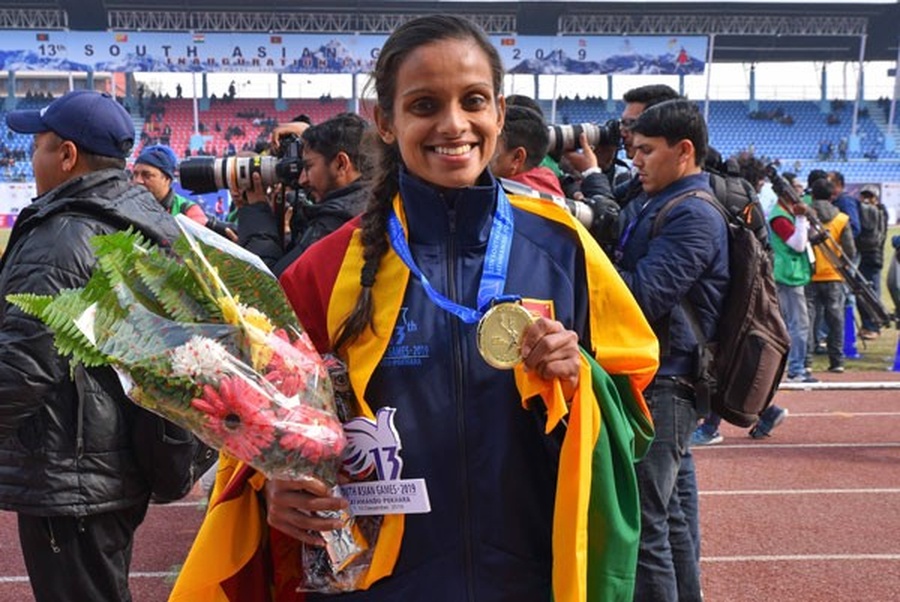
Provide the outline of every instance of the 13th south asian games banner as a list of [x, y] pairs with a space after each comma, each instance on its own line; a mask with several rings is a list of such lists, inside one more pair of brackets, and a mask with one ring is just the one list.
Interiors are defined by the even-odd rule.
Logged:
[[[4, 32], [0, 48], [0, 69], [5, 71], [152, 72], [270, 72], [325, 74], [370, 73], [387, 36], [381, 35], [185, 33], [52, 31], [20, 30]], [[704, 71], [708, 39], [701, 36], [674, 37], [670, 36], [492, 36], [491, 40], [499, 51], [509, 74], [698, 74]]]

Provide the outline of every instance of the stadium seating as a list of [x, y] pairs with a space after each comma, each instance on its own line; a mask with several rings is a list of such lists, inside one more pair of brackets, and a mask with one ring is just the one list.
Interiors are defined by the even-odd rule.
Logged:
[[[839, 170], [848, 182], [869, 182], [900, 181], [900, 151], [884, 151], [885, 120], [875, 113], [882, 111], [874, 102], [864, 103], [871, 116], [858, 119], [857, 129], [861, 147], [856, 151], [847, 150], [847, 161], [840, 160], [838, 146], [841, 139], [849, 140], [852, 129], [852, 103], [845, 103], [842, 107], [832, 111], [840, 122], [830, 125], [826, 121], [827, 113], [822, 112], [818, 102], [802, 101], [762, 101], [758, 103], [758, 113], [772, 115], [777, 111], [792, 118], [794, 124], [788, 125], [773, 119], [751, 119], [747, 101], [711, 101], [709, 108], [710, 143], [726, 157], [744, 150], [753, 150], [757, 156], [779, 160], [785, 169], [794, 169], [796, 164], [801, 175], [812, 169]], [[600, 123], [620, 115], [625, 106], [618, 100], [613, 111], [609, 111], [605, 100], [583, 100], [561, 99], [556, 102], [555, 124]], [[823, 141], [831, 142], [833, 151], [832, 160], [820, 160], [819, 147]], [[547, 120], [551, 120], [553, 106], [549, 100], [541, 102]], [[873, 151], [878, 160], [873, 160], [865, 155]]]
[[[225, 134], [231, 127], [239, 127], [244, 135], [231, 135], [231, 142], [237, 151], [254, 148], [258, 138], [266, 132], [265, 121], [286, 122], [301, 114], [307, 114], [314, 123], [322, 121], [348, 109], [348, 99], [303, 99], [286, 101], [288, 107], [283, 111], [276, 110], [274, 99], [236, 99], [231, 101], [221, 100], [211, 102], [208, 110], [198, 111], [198, 123], [203, 125], [202, 134], [212, 138], [205, 146], [206, 153], [216, 156], [223, 155], [228, 145]], [[146, 143], [166, 142], [164, 138], [165, 126], [171, 127], [168, 143], [180, 157], [184, 156], [194, 130], [193, 104], [190, 99], [171, 99], [162, 102], [166, 112], [160, 115], [149, 113], [144, 130]]]
[[[710, 143], [726, 156], [751, 148], [757, 156], [779, 160], [786, 170], [798, 171], [802, 175], [815, 168], [842, 171], [848, 182], [871, 182], [900, 181], [900, 149], [889, 152], [883, 149], [887, 128], [883, 109], [875, 100], [864, 104], [870, 116], [858, 119], [859, 150], [847, 151], [847, 161], [841, 160], [838, 150], [840, 139], [849, 140], [852, 124], [852, 103], [845, 103], [832, 111], [837, 122], [829, 126], [818, 102], [804, 101], [762, 101], [757, 104], [760, 116], [789, 115], [794, 122], [791, 126], [770, 118], [751, 119], [747, 101], [712, 101], [709, 108]], [[252, 148], [267, 133], [266, 123], [284, 122], [304, 113], [315, 123], [352, 108], [349, 99], [323, 99], [286, 100], [286, 110], [276, 110], [274, 99], [242, 99], [213, 101], [207, 110], [198, 110], [198, 119], [205, 127], [204, 135], [211, 137], [204, 148], [207, 153], [216, 156], [225, 154], [228, 144], [224, 136], [230, 127], [239, 127], [244, 133], [230, 136], [235, 149]], [[159, 113], [149, 112], [145, 120], [136, 116], [136, 130], [143, 133], [134, 153], [144, 145], [165, 140], [163, 134], [167, 126], [172, 130], [167, 143], [182, 157], [189, 145], [194, 126], [194, 109], [191, 99], [166, 99], [159, 101], [164, 110]], [[618, 100], [609, 111], [606, 101], [600, 99], [576, 100], [563, 98], [556, 101], [555, 118], [551, 101], [540, 101], [547, 120], [558, 124], [599, 123], [618, 118], [624, 105]], [[7, 131], [0, 143], [12, 152], [24, 153], [25, 159], [0, 168], [0, 181], [26, 181], [34, 178], [30, 163], [31, 137]], [[822, 141], [831, 142], [833, 153], [828, 160], [818, 157]], [[43, 106], [47, 100], [23, 100], [19, 106], [23, 108]], [[371, 102], [362, 101], [360, 111], [364, 116], [371, 117]]]

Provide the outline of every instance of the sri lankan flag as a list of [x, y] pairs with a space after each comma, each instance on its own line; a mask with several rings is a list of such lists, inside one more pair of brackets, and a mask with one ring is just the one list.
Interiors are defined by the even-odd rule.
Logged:
[[[635, 301], [591, 236], [562, 208], [549, 201], [512, 196], [513, 206], [575, 229], [583, 246], [590, 299], [590, 341], [594, 353], [583, 352], [579, 388], [567, 404], [558, 381], [546, 382], [518, 367], [514, 375], [523, 403], [540, 394], [548, 408], [547, 433], [565, 416], [568, 430], [562, 445], [555, 506], [553, 521], [553, 602], [632, 601], [640, 530], [640, 506], [633, 462], [644, 454], [653, 436], [652, 422], [641, 393], [658, 368], [658, 343]], [[297, 602], [303, 595], [296, 593], [299, 544], [272, 530], [266, 530], [259, 498], [261, 476], [225, 457], [219, 472], [211, 506], [170, 598], [170, 602]], [[322, 243], [314, 261], [297, 261], [280, 279], [312, 341], [325, 350], [357, 299], [363, 257], [358, 217], [350, 227], [345, 227]], [[345, 358], [361, 415], [374, 417], [362, 394], [387, 348], [390, 337], [375, 334], [393, 332], [409, 277], [409, 270], [392, 250], [382, 258], [373, 292], [374, 322], [348, 349]], [[372, 566], [359, 584], [362, 589], [391, 573], [403, 538], [403, 516], [387, 515], [376, 545]], [[399, 197], [394, 200], [395, 212], [404, 220]]]

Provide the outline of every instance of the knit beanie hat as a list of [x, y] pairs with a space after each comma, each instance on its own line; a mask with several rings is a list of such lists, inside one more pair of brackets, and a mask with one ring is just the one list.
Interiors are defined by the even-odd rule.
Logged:
[[135, 164], [146, 164], [158, 168], [170, 179], [174, 179], [177, 166], [177, 158], [174, 152], [170, 147], [163, 145], [153, 145], [145, 147], [135, 161]]

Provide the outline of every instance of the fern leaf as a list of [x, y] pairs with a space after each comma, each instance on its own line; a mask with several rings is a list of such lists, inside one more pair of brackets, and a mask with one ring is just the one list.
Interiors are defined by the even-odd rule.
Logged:
[[290, 306], [278, 281], [269, 274], [261, 271], [254, 266], [216, 248], [198, 241], [198, 245], [227, 291], [233, 296], [238, 297], [241, 303], [255, 308], [267, 315], [276, 327], [294, 326], [298, 324], [295, 314]]
[[25, 312], [38, 318], [53, 332], [55, 345], [60, 355], [71, 358], [72, 363], [81, 363], [89, 367], [104, 365], [108, 363], [108, 359], [79, 328], [76, 322], [93, 303], [84, 298], [80, 289], [62, 290], [57, 297], [43, 296], [28, 294], [9, 295], [7, 299]]
[[53, 296], [38, 295], [27, 293], [20, 293], [7, 295], [6, 300], [16, 306], [24, 312], [35, 317], [40, 318], [44, 313], [47, 307], [53, 300]]
[[135, 270], [148, 289], [152, 291], [168, 315], [179, 321], [188, 322], [209, 321], [211, 309], [216, 310], [215, 304], [197, 284], [190, 270], [157, 253], [150, 253], [135, 265]]

